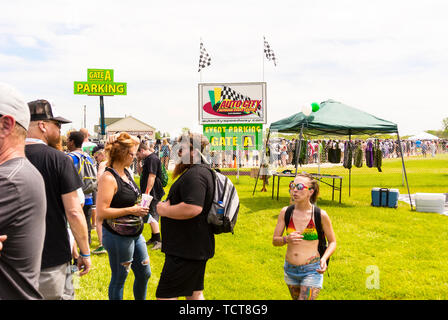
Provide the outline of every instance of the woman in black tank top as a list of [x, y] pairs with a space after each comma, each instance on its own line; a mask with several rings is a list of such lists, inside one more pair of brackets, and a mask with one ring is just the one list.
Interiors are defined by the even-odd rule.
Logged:
[[141, 235], [143, 228], [143, 219], [148, 213], [149, 209], [136, 204], [141, 193], [128, 169], [135, 157], [139, 143], [138, 138], [133, 137], [126, 133], [121, 133], [115, 140], [107, 145], [105, 150], [108, 158], [107, 167], [98, 184], [97, 201], [97, 214], [103, 221], [103, 244], [108, 252], [112, 276], [109, 286], [109, 300], [123, 300], [123, 287], [130, 269], [134, 272], [135, 277], [134, 288], [134, 298], [140, 300], [146, 299], [147, 286], [151, 273], [145, 238]]

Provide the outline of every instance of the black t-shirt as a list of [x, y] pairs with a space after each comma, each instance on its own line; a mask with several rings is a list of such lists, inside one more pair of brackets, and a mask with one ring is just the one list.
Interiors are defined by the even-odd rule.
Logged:
[[45, 184], [47, 206], [46, 223], [46, 232], [43, 251], [41, 268], [43, 269], [56, 266], [61, 265], [71, 260], [71, 251], [67, 227], [67, 220], [64, 207], [61, 196], [74, 191], [83, 186], [77, 173], [71, 158], [62, 152], [43, 144], [34, 144], [26, 145], [25, 150], [26, 156], [32, 164], [36, 167], [43, 177]]
[[153, 187], [150, 193], [156, 200], [161, 200], [165, 193], [162, 185], [161, 178], [162, 174], [161, 167], [161, 162], [155, 153], [151, 153], [150, 155], [143, 160], [142, 171], [140, 181], [140, 189], [143, 194], [146, 190], [147, 186], [147, 182], [149, 174], [155, 174], [156, 176]]
[[165, 217], [161, 217], [162, 251], [166, 254], [194, 260], [205, 260], [213, 257], [215, 248], [215, 241], [213, 232], [210, 226], [207, 222], [207, 213], [211, 205], [213, 199], [214, 183], [212, 174], [209, 169], [201, 165], [194, 165], [173, 183], [167, 198], [172, 206], [182, 202], [189, 204], [201, 206], [203, 210], [200, 214], [193, 218], [185, 220], [178, 220]]

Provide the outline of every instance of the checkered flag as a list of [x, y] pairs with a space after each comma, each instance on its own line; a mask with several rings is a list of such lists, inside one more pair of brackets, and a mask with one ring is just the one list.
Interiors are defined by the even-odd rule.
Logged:
[[266, 57], [269, 61], [273, 61], [274, 62], [274, 66], [276, 66], [276, 58], [274, 53], [269, 44], [264, 37], [264, 52], [266, 56]]
[[250, 97], [245, 96], [235, 91], [232, 88], [225, 86], [224, 85], [221, 94], [222, 100], [243, 100], [241, 101], [251, 100]]
[[199, 68], [198, 72], [202, 71], [200, 70], [211, 64], [211, 59], [204, 46], [202, 42], [200, 44], [200, 51], [199, 64]]

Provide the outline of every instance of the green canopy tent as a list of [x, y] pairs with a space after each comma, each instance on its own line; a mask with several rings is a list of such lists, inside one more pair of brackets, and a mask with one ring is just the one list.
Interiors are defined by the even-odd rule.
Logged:
[[[374, 116], [370, 114], [355, 108], [333, 100], [328, 100], [321, 103], [319, 110], [312, 112], [308, 117], [301, 112], [281, 120], [271, 123], [266, 141], [266, 147], [268, 143], [270, 132], [274, 131], [286, 133], [295, 133], [300, 132], [299, 140], [300, 142], [296, 147], [296, 154], [300, 154], [303, 131], [312, 136], [325, 135], [339, 135], [348, 136], [351, 141], [351, 135], [367, 134], [371, 135], [379, 133], [396, 133], [399, 144], [402, 161], [403, 171], [406, 181], [409, 197], [411, 200], [409, 190], [400, 138], [397, 125], [389, 121]], [[298, 157], [296, 157], [295, 170], [295, 174], [297, 174], [298, 166]], [[351, 168], [349, 172], [349, 177], [351, 177]], [[350, 178], [349, 180], [349, 191], [350, 189]], [[411, 206], [412, 210], [412, 203], [410, 200]], [[256, 187], [256, 181], [254, 192]]]

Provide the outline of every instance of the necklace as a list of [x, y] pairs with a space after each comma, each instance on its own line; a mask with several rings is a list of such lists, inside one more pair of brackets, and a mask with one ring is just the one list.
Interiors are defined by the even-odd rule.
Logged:
[[[111, 167], [112, 170], [127, 184], [128, 184], [137, 195], [140, 195], [140, 191], [138, 189], [131, 180], [126, 174], [126, 171], [125, 173], [126, 177], [130, 180], [128, 181], [124, 180], [116, 170], [117, 169], [115, 169]], [[126, 170], [125, 168], [124, 170]]]

